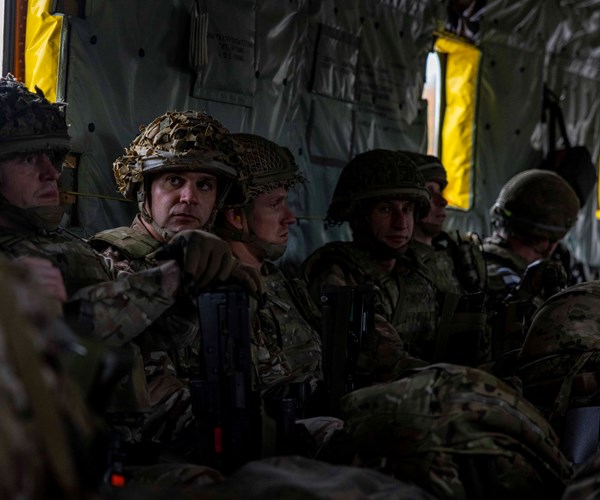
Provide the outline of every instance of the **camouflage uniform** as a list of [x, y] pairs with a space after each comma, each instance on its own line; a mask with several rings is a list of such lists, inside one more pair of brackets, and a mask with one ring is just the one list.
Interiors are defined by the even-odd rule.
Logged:
[[527, 260], [512, 248], [511, 242], [519, 241], [521, 246], [533, 248], [541, 242], [548, 245], [561, 239], [575, 222], [579, 208], [579, 202], [576, 194], [566, 181], [553, 172], [533, 169], [518, 173], [506, 183], [490, 211], [494, 230], [493, 235], [484, 240], [484, 256], [487, 266], [490, 309], [495, 314], [490, 319], [493, 332], [493, 359], [522, 346], [524, 331], [534, 311], [547, 298], [567, 285], [567, 274], [561, 263], [546, 257], [533, 262]]
[[243, 200], [237, 203], [226, 203], [228, 208], [238, 207], [245, 212], [249, 226], [248, 231], [232, 229], [220, 218], [215, 229], [218, 234], [227, 240], [258, 246], [265, 257], [260, 268], [267, 287], [266, 304], [258, 308], [253, 320], [253, 340], [255, 348], [255, 366], [258, 371], [260, 388], [263, 394], [279, 388], [280, 396], [285, 384], [309, 384], [309, 393], [315, 390], [317, 382], [322, 379], [321, 364], [321, 343], [319, 334], [316, 330], [318, 313], [310, 302], [303, 282], [287, 279], [272, 261], [278, 259], [285, 251], [286, 246], [263, 241], [254, 233], [252, 222], [253, 202], [257, 195], [281, 188], [288, 190], [305, 179], [298, 173], [298, 167], [290, 151], [260, 136], [239, 133], [232, 136], [245, 148], [242, 154]]
[[[490, 330], [486, 325], [485, 291], [486, 287], [486, 269], [482, 254], [481, 243], [478, 235], [455, 231], [447, 232], [442, 229], [446, 216], [447, 201], [442, 194], [448, 183], [446, 170], [438, 158], [434, 156], [410, 151], [402, 151], [413, 160], [425, 180], [425, 184], [431, 196], [429, 201], [430, 211], [426, 216], [415, 223], [414, 236], [409, 245], [427, 268], [438, 292], [438, 300], [441, 306], [441, 314], [438, 331], [438, 337], [449, 339], [445, 342], [447, 359], [460, 364], [478, 365], [489, 360], [491, 352]], [[466, 353], [456, 358], [449, 350]]]
[[411, 481], [440, 498], [525, 498], [530, 497], [559, 498], [572, 473], [572, 468], [558, 448], [558, 440], [549, 423], [515, 390], [490, 374], [473, 368], [447, 364], [437, 364], [420, 369], [398, 381], [361, 389], [347, 395], [342, 402], [345, 420], [344, 432], [331, 442], [348, 456], [355, 456], [354, 461], [392, 475], [398, 479]]
[[[350, 222], [353, 230], [354, 241], [329, 243], [317, 250], [303, 263], [302, 272], [312, 298], [318, 305], [321, 285], [352, 286], [371, 284], [378, 287], [375, 304], [375, 330], [370, 338], [364, 338], [357, 363], [357, 369], [373, 380], [389, 380], [395, 378], [404, 368], [424, 363], [416, 358], [430, 359], [434, 356], [438, 309], [435, 289], [425, 268], [409, 248], [393, 249], [373, 236], [366, 216], [375, 202], [397, 199], [414, 202], [415, 218], [422, 217], [429, 209], [429, 194], [413, 162], [403, 153], [384, 150], [374, 150], [356, 156], [343, 170], [338, 181], [328, 213], [328, 220], [332, 223]], [[378, 263], [379, 258], [388, 261], [394, 260], [393, 269], [387, 273]]]
[[427, 359], [433, 355], [437, 315], [437, 305], [435, 291], [425, 270], [419, 261], [409, 252], [399, 257], [393, 270], [388, 273], [382, 270], [369, 254], [351, 242], [333, 242], [325, 245], [310, 256], [303, 264], [303, 274], [308, 284], [310, 296], [318, 303], [321, 285], [353, 286], [372, 284], [377, 287], [377, 296], [375, 306], [377, 338], [374, 342], [366, 340], [364, 345], [370, 347], [370, 352], [364, 348], [361, 359], [362, 369], [369, 371], [376, 369], [376, 380], [388, 380], [393, 378], [405, 368], [405, 362], [410, 366], [415, 362], [405, 352], [416, 358]]
[[570, 287], [548, 299], [536, 312], [515, 361], [515, 372], [522, 382], [524, 395], [538, 407], [561, 431], [560, 426], [568, 408], [575, 406], [598, 406], [597, 387], [597, 368], [600, 362], [600, 347], [597, 309], [600, 302], [600, 281], [591, 281]]
[[73, 335], [54, 315], [53, 308], [37, 293], [35, 281], [21, 268], [13, 267], [3, 259], [0, 263], [0, 392], [0, 460], [3, 476], [0, 486], [0, 498], [93, 498], [98, 490], [105, 463], [99, 456], [93, 457], [93, 453], [100, 455], [107, 450], [93, 446], [99, 435], [95, 418], [87, 408], [78, 389], [69, 378], [62, 363], [63, 349], [82, 352]]
[[[90, 239], [91, 245], [103, 254], [120, 277], [130, 277], [156, 267], [159, 263], [152, 253], [163, 247], [164, 242], [159, 240], [146, 228], [149, 224], [163, 240], [173, 242], [177, 236], [158, 225], [146, 208], [145, 200], [151, 185], [150, 176], [166, 172], [195, 171], [214, 173], [220, 181], [217, 202], [211, 213], [206, 227], [210, 227], [226, 192], [235, 188], [239, 147], [220, 123], [204, 113], [188, 111], [167, 113], [145, 126], [120, 158], [116, 159], [113, 166], [118, 188], [125, 197], [132, 199], [137, 198], [140, 211], [130, 227], [121, 227], [102, 231]], [[160, 444], [155, 451], [160, 453], [162, 449], [168, 449], [193, 461], [201, 460], [194, 422], [189, 385], [189, 378], [202, 372], [200, 327], [197, 308], [192, 299], [196, 292], [189, 292], [180, 294], [158, 318], [135, 336], [119, 337], [120, 342], [136, 346], [142, 353], [150, 409], [142, 421], [127, 426], [128, 440], [133, 443]], [[181, 256], [171, 255], [165, 258], [181, 258]]]
[[[309, 307], [308, 298], [300, 283], [290, 282], [273, 263], [265, 261], [261, 269], [267, 288], [266, 305], [257, 309], [254, 327], [255, 365], [258, 372], [261, 388], [267, 391], [283, 383], [302, 383], [307, 382], [314, 388], [316, 382], [322, 378], [320, 339], [318, 334], [301, 313]], [[280, 368], [276, 370], [272, 365], [275, 358], [280, 364]]]

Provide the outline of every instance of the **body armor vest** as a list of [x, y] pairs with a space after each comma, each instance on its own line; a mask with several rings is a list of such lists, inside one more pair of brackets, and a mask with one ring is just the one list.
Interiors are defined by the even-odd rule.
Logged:
[[333, 265], [339, 265], [349, 272], [360, 284], [374, 284], [378, 289], [378, 296], [375, 303], [375, 312], [381, 314], [400, 334], [405, 343], [406, 350], [413, 356], [427, 359], [433, 349], [438, 311], [434, 287], [415, 255], [411, 252], [398, 258], [394, 268], [389, 274], [381, 269], [377, 262], [351, 242], [334, 242], [326, 245], [313, 254], [305, 263], [305, 272], [309, 283], [313, 284], [316, 278]]
[[61, 271], [68, 296], [70, 296], [78, 290], [84, 287], [112, 280], [112, 276], [105, 260], [86, 243], [55, 232], [43, 234], [30, 231], [20, 231], [12, 229], [0, 229], [0, 251], [11, 258], [22, 256], [28, 256], [48, 259]]

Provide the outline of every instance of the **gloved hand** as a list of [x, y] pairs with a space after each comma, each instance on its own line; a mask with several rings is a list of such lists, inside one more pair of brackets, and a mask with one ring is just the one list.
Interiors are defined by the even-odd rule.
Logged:
[[517, 295], [520, 297], [533, 297], [537, 296], [545, 300], [566, 287], [568, 278], [565, 270], [563, 266], [560, 262], [551, 260], [537, 260], [527, 266], [520, 283], [517, 288]]
[[263, 295], [265, 290], [264, 284], [259, 272], [254, 268], [241, 264], [232, 253], [227, 242], [210, 233], [199, 230], [185, 230], [174, 236], [169, 243], [154, 253], [153, 257], [158, 260], [165, 259], [174, 259], [179, 263], [183, 276], [183, 284], [185, 292], [195, 294], [213, 284], [233, 279], [247, 288], [250, 293], [258, 297]]

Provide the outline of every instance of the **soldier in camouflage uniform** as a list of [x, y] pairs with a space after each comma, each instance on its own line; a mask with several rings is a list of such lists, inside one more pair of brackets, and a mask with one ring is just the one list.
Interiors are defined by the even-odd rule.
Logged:
[[120, 337], [117, 341], [137, 345], [142, 353], [151, 410], [140, 427], [128, 426], [128, 440], [133, 443], [160, 444], [156, 453], [173, 453], [192, 461], [204, 460], [200, 457], [190, 397], [189, 378], [200, 373], [201, 343], [198, 313], [193, 298], [210, 283], [223, 283], [228, 278], [237, 279], [253, 293], [262, 294], [262, 279], [254, 269], [239, 262], [233, 255], [226, 242], [208, 232], [226, 195], [238, 189], [238, 170], [241, 148], [219, 122], [201, 111], [166, 112], [144, 127], [122, 156], [116, 159], [113, 166], [118, 189], [126, 198], [137, 199], [140, 212], [130, 226], [102, 231], [90, 239], [91, 245], [101, 253], [122, 276], [130, 276], [142, 270], [156, 267], [163, 259], [174, 258], [180, 261], [185, 275], [199, 267], [211, 271], [203, 280], [175, 286], [179, 291], [178, 300], [137, 337]]
[[[44, 294], [51, 299], [57, 313], [61, 313], [65, 303], [65, 314], [86, 338], [85, 344], [96, 349], [88, 334], [94, 333], [112, 345], [134, 347], [127, 341], [138, 336], [175, 305], [182, 290], [203, 286], [217, 278], [224, 279], [239, 272], [240, 267], [223, 241], [220, 248], [210, 248], [214, 237], [201, 235], [187, 247], [186, 256], [182, 261], [166, 260], [134, 273], [123, 273], [110, 261], [92, 249], [87, 242], [57, 227], [65, 208], [60, 206], [57, 182], [62, 164], [70, 145], [63, 105], [49, 103], [40, 91], [31, 92], [9, 75], [0, 80], [0, 106], [2, 113], [0, 128], [0, 252], [18, 265], [29, 270]], [[111, 409], [139, 414], [148, 410], [152, 396], [141, 372], [137, 369], [142, 364], [136, 349], [123, 349], [118, 351], [132, 362], [131, 372], [113, 393], [126, 397], [125, 404], [117, 396], [109, 405]], [[177, 419], [163, 407], [145, 421], [145, 427], [153, 436], [171, 432]], [[79, 373], [76, 380], [85, 390], [89, 379], [97, 374], [94, 370], [99, 369], [96, 363], [78, 363], [84, 371]], [[191, 252], [194, 245], [203, 252]], [[259, 282], [257, 276], [250, 286]], [[242, 279], [249, 276], [242, 271]]]
[[305, 180], [298, 174], [298, 168], [290, 151], [262, 137], [250, 134], [234, 134], [233, 137], [246, 149], [242, 154], [245, 197], [237, 206], [229, 206], [219, 214], [215, 231], [228, 242], [234, 253], [242, 262], [259, 269], [267, 287], [267, 303], [258, 309], [253, 327], [254, 336], [255, 366], [258, 372], [260, 389], [263, 394], [277, 390], [278, 385], [284, 390], [291, 384], [308, 384], [307, 395], [315, 390], [317, 382], [322, 378], [320, 336], [315, 329], [318, 313], [309, 299], [303, 281], [287, 279], [273, 262], [282, 256], [287, 246], [289, 226], [297, 221], [287, 205], [288, 190], [296, 184]]
[[92, 452], [100, 454], [105, 450], [92, 448], [99, 433], [94, 418], [84, 402], [78, 390], [67, 375], [61, 363], [62, 347], [75, 350], [79, 348], [72, 334], [58, 317], [54, 301], [39, 291], [37, 279], [25, 269], [2, 258], [0, 264], [0, 457], [2, 475], [0, 486], [0, 498], [92, 498], [99, 487], [104, 464], [101, 456], [93, 457]]
[[182, 284], [204, 284], [219, 274], [226, 277], [232, 266], [217, 266], [204, 272], [200, 264], [186, 267], [187, 275], [173, 259], [114, 282], [119, 271], [85, 242], [58, 226], [65, 209], [59, 205], [58, 181], [62, 164], [70, 145], [63, 105], [48, 102], [41, 91], [31, 92], [10, 75], [0, 80], [0, 103], [3, 119], [0, 125], [0, 253], [31, 269], [42, 287], [60, 305], [68, 299], [69, 311], [76, 310], [79, 303], [90, 304], [85, 313], [91, 318], [90, 328], [100, 332], [102, 336], [120, 342], [137, 335], [172, 306]]
[[427, 215], [415, 223], [414, 235], [410, 245], [419, 255], [424, 263], [432, 270], [431, 276], [439, 290], [461, 295], [482, 292], [486, 285], [486, 269], [477, 235], [473, 234], [461, 234], [457, 231], [450, 233], [446, 232], [442, 228], [446, 215], [446, 207], [448, 203], [442, 193], [448, 183], [445, 169], [437, 157], [411, 152], [404, 152], [411, 157], [425, 180], [425, 184], [430, 194], [430, 210]]
[[293, 429], [310, 434], [309, 446], [289, 445], [297, 440], [298, 433], [280, 437], [275, 445], [279, 452], [313, 454], [343, 422], [333, 417], [323, 417], [321, 351], [319, 311], [312, 304], [303, 281], [286, 277], [273, 262], [282, 256], [287, 246], [289, 227], [296, 219], [287, 205], [288, 192], [295, 184], [305, 182], [290, 151], [260, 136], [249, 134], [232, 134], [245, 149], [242, 154], [244, 198], [242, 202], [228, 206], [217, 215], [215, 231], [229, 243], [235, 255], [243, 262], [259, 269], [267, 288], [266, 301], [255, 310], [252, 321], [252, 334], [253, 361], [259, 389], [263, 398], [265, 437], [263, 444], [265, 453], [270, 453], [269, 442], [273, 441], [269, 427], [280, 429], [287, 427], [281, 418], [283, 405], [295, 400], [295, 415], [286, 417], [297, 424]]
[[438, 308], [435, 289], [424, 267], [408, 247], [413, 231], [414, 222], [425, 215], [429, 208], [429, 195], [422, 177], [409, 157], [403, 153], [385, 150], [375, 150], [357, 155], [343, 170], [338, 181], [327, 216], [331, 223], [349, 222], [353, 236], [353, 242], [332, 242], [317, 250], [303, 264], [303, 274], [314, 302], [319, 303], [321, 284], [352, 286], [372, 284], [377, 287], [375, 336], [364, 340], [357, 362], [357, 369], [368, 381], [382, 381], [394, 379], [407, 367], [425, 363], [415, 358], [431, 360], [434, 356]]
[[478, 343], [469, 364], [479, 364], [489, 360], [491, 354], [490, 335], [486, 325], [485, 304], [486, 268], [482, 253], [481, 242], [477, 234], [463, 234], [458, 231], [446, 232], [442, 228], [445, 219], [447, 202], [442, 193], [447, 184], [446, 171], [439, 159], [433, 156], [412, 152], [404, 152], [412, 158], [425, 180], [425, 184], [430, 194], [430, 211], [426, 216], [415, 223], [414, 235], [410, 245], [430, 272], [431, 277], [439, 291], [442, 309], [450, 319], [441, 319], [442, 326], [448, 323], [458, 324], [458, 314], [462, 320], [464, 334], [470, 333], [469, 343]]
[[567, 285], [567, 273], [560, 262], [549, 259], [559, 242], [575, 222], [579, 208], [579, 202], [576, 194], [566, 181], [551, 171], [532, 169], [517, 174], [505, 184], [491, 210], [493, 234], [484, 240], [484, 256], [487, 267], [490, 304], [489, 309], [495, 313], [490, 319], [493, 329], [493, 359], [520, 347], [524, 337], [524, 325], [528, 322], [533, 312], [545, 299]]

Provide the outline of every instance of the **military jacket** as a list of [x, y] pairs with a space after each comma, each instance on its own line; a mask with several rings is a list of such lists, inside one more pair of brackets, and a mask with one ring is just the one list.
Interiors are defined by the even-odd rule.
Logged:
[[431, 246], [413, 239], [409, 245], [417, 255], [423, 264], [428, 269], [430, 277], [439, 291], [454, 293], [460, 295], [479, 292], [483, 291], [486, 285], [486, 268], [482, 253], [477, 245], [467, 238], [459, 235], [455, 236], [448, 233], [442, 232], [432, 242]]
[[[191, 404], [191, 394], [187, 383], [189, 378], [198, 372], [200, 359], [199, 353], [200, 345], [198, 312], [190, 299], [182, 297], [162, 310], [162, 314], [137, 336], [123, 339], [124, 342], [132, 342], [139, 347], [142, 357], [150, 408], [140, 426], [129, 426], [127, 430], [130, 434], [128, 438], [131, 442], [144, 441], [151, 441], [167, 443], [179, 437], [188, 430], [193, 419]], [[132, 276], [147, 269], [153, 269], [159, 264], [148, 255], [157, 249], [163, 244], [151, 237], [137, 215], [131, 227], [120, 227], [100, 232], [90, 239], [90, 243], [110, 262], [112, 267], [119, 276]]]
[[93, 443], [99, 436], [95, 420], [85, 403], [80, 392], [61, 364], [61, 354], [57, 346], [74, 345], [72, 332], [66, 331], [65, 325], [53, 316], [53, 309], [45, 305], [44, 296], [39, 294], [35, 284], [2, 259], [0, 263], [0, 459], [3, 477], [0, 483], [0, 498], [94, 498], [103, 470], [99, 467], [100, 461], [92, 460]]
[[167, 308], [173, 303], [172, 298], [164, 296], [160, 288], [160, 272], [154, 269], [116, 280], [118, 274], [110, 262], [92, 249], [88, 243], [62, 232], [50, 232], [22, 229], [0, 228], [0, 254], [13, 258], [25, 256], [49, 259], [61, 271], [70, 303], [73, 309], [79, 311], [79, 304], [86, 303], [85, 327], [105, 339], [119, 343], [137, 335], [156, 319]]
[[[288, 280], [283, 274], [273, 263], [267, 261], [262, 264], [261, 270], [267, 289], [267, 304], [258, 310], [254, 329], [256, 333], [258, 329], [269, 345], [268, 352], [276, 352], [280, 349], [285, 357], [288, 372], [285, 376], [286, 381], [297, 383], [308, 382], [312, 384], [322, 378], [321, 367], [321, 346], [320, 335], [305, 318], [319, 313], [315, 311], [306, 311], [312, 306], [303, 282]], [[262, 385], [268, 386], [269, 382], [277, 383], [278, 376], [266, 370], [261, 370]]]
[[527, 266], [527, 261], [508, 248], [504, 240], [494, 236], [484, 239], [484, 258], [486, 262], [488, 278], [488, 287], [490, 296], [492, 303], [502, 302], [507, 295], [513, 291], [515, 287], [519, 284], [522, 276]]
[[385, 272], [369, 254], [359, 248], [352, 242], [334, 242], [321, 247], [303, 263], [303, 276], [306, 281], [313, 301], [317, 304], [321, 285], [328, 284], [343, 286], [353, 286], [365, 284], [373, 284], [378, 288], [375, 306], [376, 320], [376, 328], [378, 335], [376, 352], [365, 353], [377, 366], [378, 378], [384, 380], [394, 376], [395, 365], [410, 356], [426, 360], [432, 356], [438, 315], [438, 304], [436, 300], [436, 291], [424, 268], [413, 253], [409, 252], [398, 259], [392, 272]]
[[487, 323], [486, 299], [487, 287], [487, 275], [486, 266], [478, 240], [466, 234], [442, 232], [433, 239], [431, 246], [415, 240], [411, 241], [410, 246], [426, 268], [438, 292], [438, 300], [442, 310], [438, 335], [443, 336], [452, 334], [452, 338], [448, 338], [445, 352], [446, 360], [472, 366], [477, 366], [489, 360], [491, 355], [491, 331]]
[[492, 334], [492, 359], [497, 359], [506, 353], [520, 347], [524, 339], [525, 333], [524, 317], [533, 301], [508, 301], [509, 295], [514, 291], [521, 281], [522, 276], [527, 266], [527, 261], [508, 248], [503, 239], [493, 236], [484, 240], [484, 257], [486, 261], [488, 275], [489, 323]]

